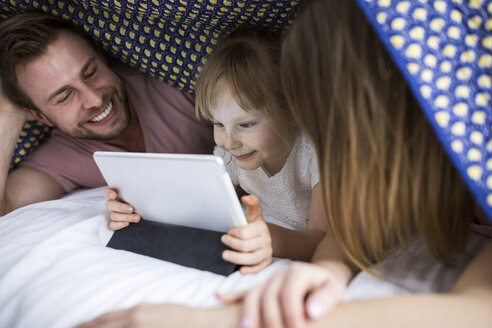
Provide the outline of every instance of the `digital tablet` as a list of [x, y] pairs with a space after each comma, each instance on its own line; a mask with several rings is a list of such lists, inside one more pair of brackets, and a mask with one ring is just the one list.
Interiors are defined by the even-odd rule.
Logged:
[[94, 152], [94, 159], [109, 187], [116, 189], [121, 200], [135, 207], [135, 212], [139, 214], [145, 219], [172, 224], [217, 231], [226, 232], [232, 227], [246, 225], [247, 221], [232, 183], [221, 158], [213, 155], [165, 154], [155, 153], [107, 152]]

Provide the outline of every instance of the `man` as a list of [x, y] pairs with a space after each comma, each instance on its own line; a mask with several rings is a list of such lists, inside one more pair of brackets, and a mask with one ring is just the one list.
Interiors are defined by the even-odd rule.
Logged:
[[[92, 158], [93, 152], [97, 150], [114, 151], [195, 153], [212, 153], [213, 137], [209, 124], [195, 119], [192, 98], [168, 85], [122, 65], [115, 65], [111, 68], [96, 47], [77, 29], [63, 20], [38, 13], [25, 13], [16, 16], [0, 24], [0, 80], [3, 86], [0, 95], [0, 215], [20, 207], [32, 203], [56, 198], [78, 187], [96, 187], [106, 185]], [[24, 122], [33, 117], [52, 127], [51, 136], [22, 163], [19, 168], [8, 174], [9, 162]]]

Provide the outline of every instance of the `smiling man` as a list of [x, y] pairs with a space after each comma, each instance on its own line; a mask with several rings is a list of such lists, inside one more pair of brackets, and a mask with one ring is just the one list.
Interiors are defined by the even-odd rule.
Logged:
[[[162, 82], [121, 64], [109, 63], [101, 53], [83, 33], [65, 21], [39, 13], [18, 14], [0, 25], [0, 79], [2, 86], [0, 99], [0, 215], [4, 214], [16, 208], [32, 203], [56, 198], [79, 187], [96, 187], [106, 185], [92, 158], [95, 150], [147, 152], [185, 153], [212, 153], [213, 137], [209, 123], [195, 119], [193, 101], [190, 96]], [[8, 173], [9, 162], [24, 122], [33, 117], [54, 128], [49, 138], [12, 172]]]

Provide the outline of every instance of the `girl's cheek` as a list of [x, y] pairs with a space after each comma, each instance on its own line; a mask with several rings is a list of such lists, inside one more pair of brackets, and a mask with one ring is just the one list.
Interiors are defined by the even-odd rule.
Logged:
[[214, 140], [216, 144], [220, 146], [222, 145], [223, 135], [218, 129], [215, 125], [213, 129], [214, 133]]
[[270, 149], [271, 148], [276, 148], [279, 144], [280, 138], [273, 128], [265, 126], [256, 130], [254, 134], [252, 133], [248, 138], [250, 142], [256, 144], [260, 148]]
[[264, 135], [265, 134], [260, 131], [257, 131], [249, 133], [243, 135], [242, 138], [246, 144], [250, 145], [250, 147], [257, 148], [261, 148], [262, 144], [266, 141], [264, 139]]

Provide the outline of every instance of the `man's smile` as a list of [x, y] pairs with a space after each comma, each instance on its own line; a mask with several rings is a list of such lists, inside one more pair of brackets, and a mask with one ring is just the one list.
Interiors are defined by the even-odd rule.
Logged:
[[89, 122], [94, 123], [100, 122], [100, 121], [109, 116], [109, 115], [112, 111], [113, 107], [113, 105], [112, 101], [110, 101], [107, 107], [100, 113], [89, 121]]

